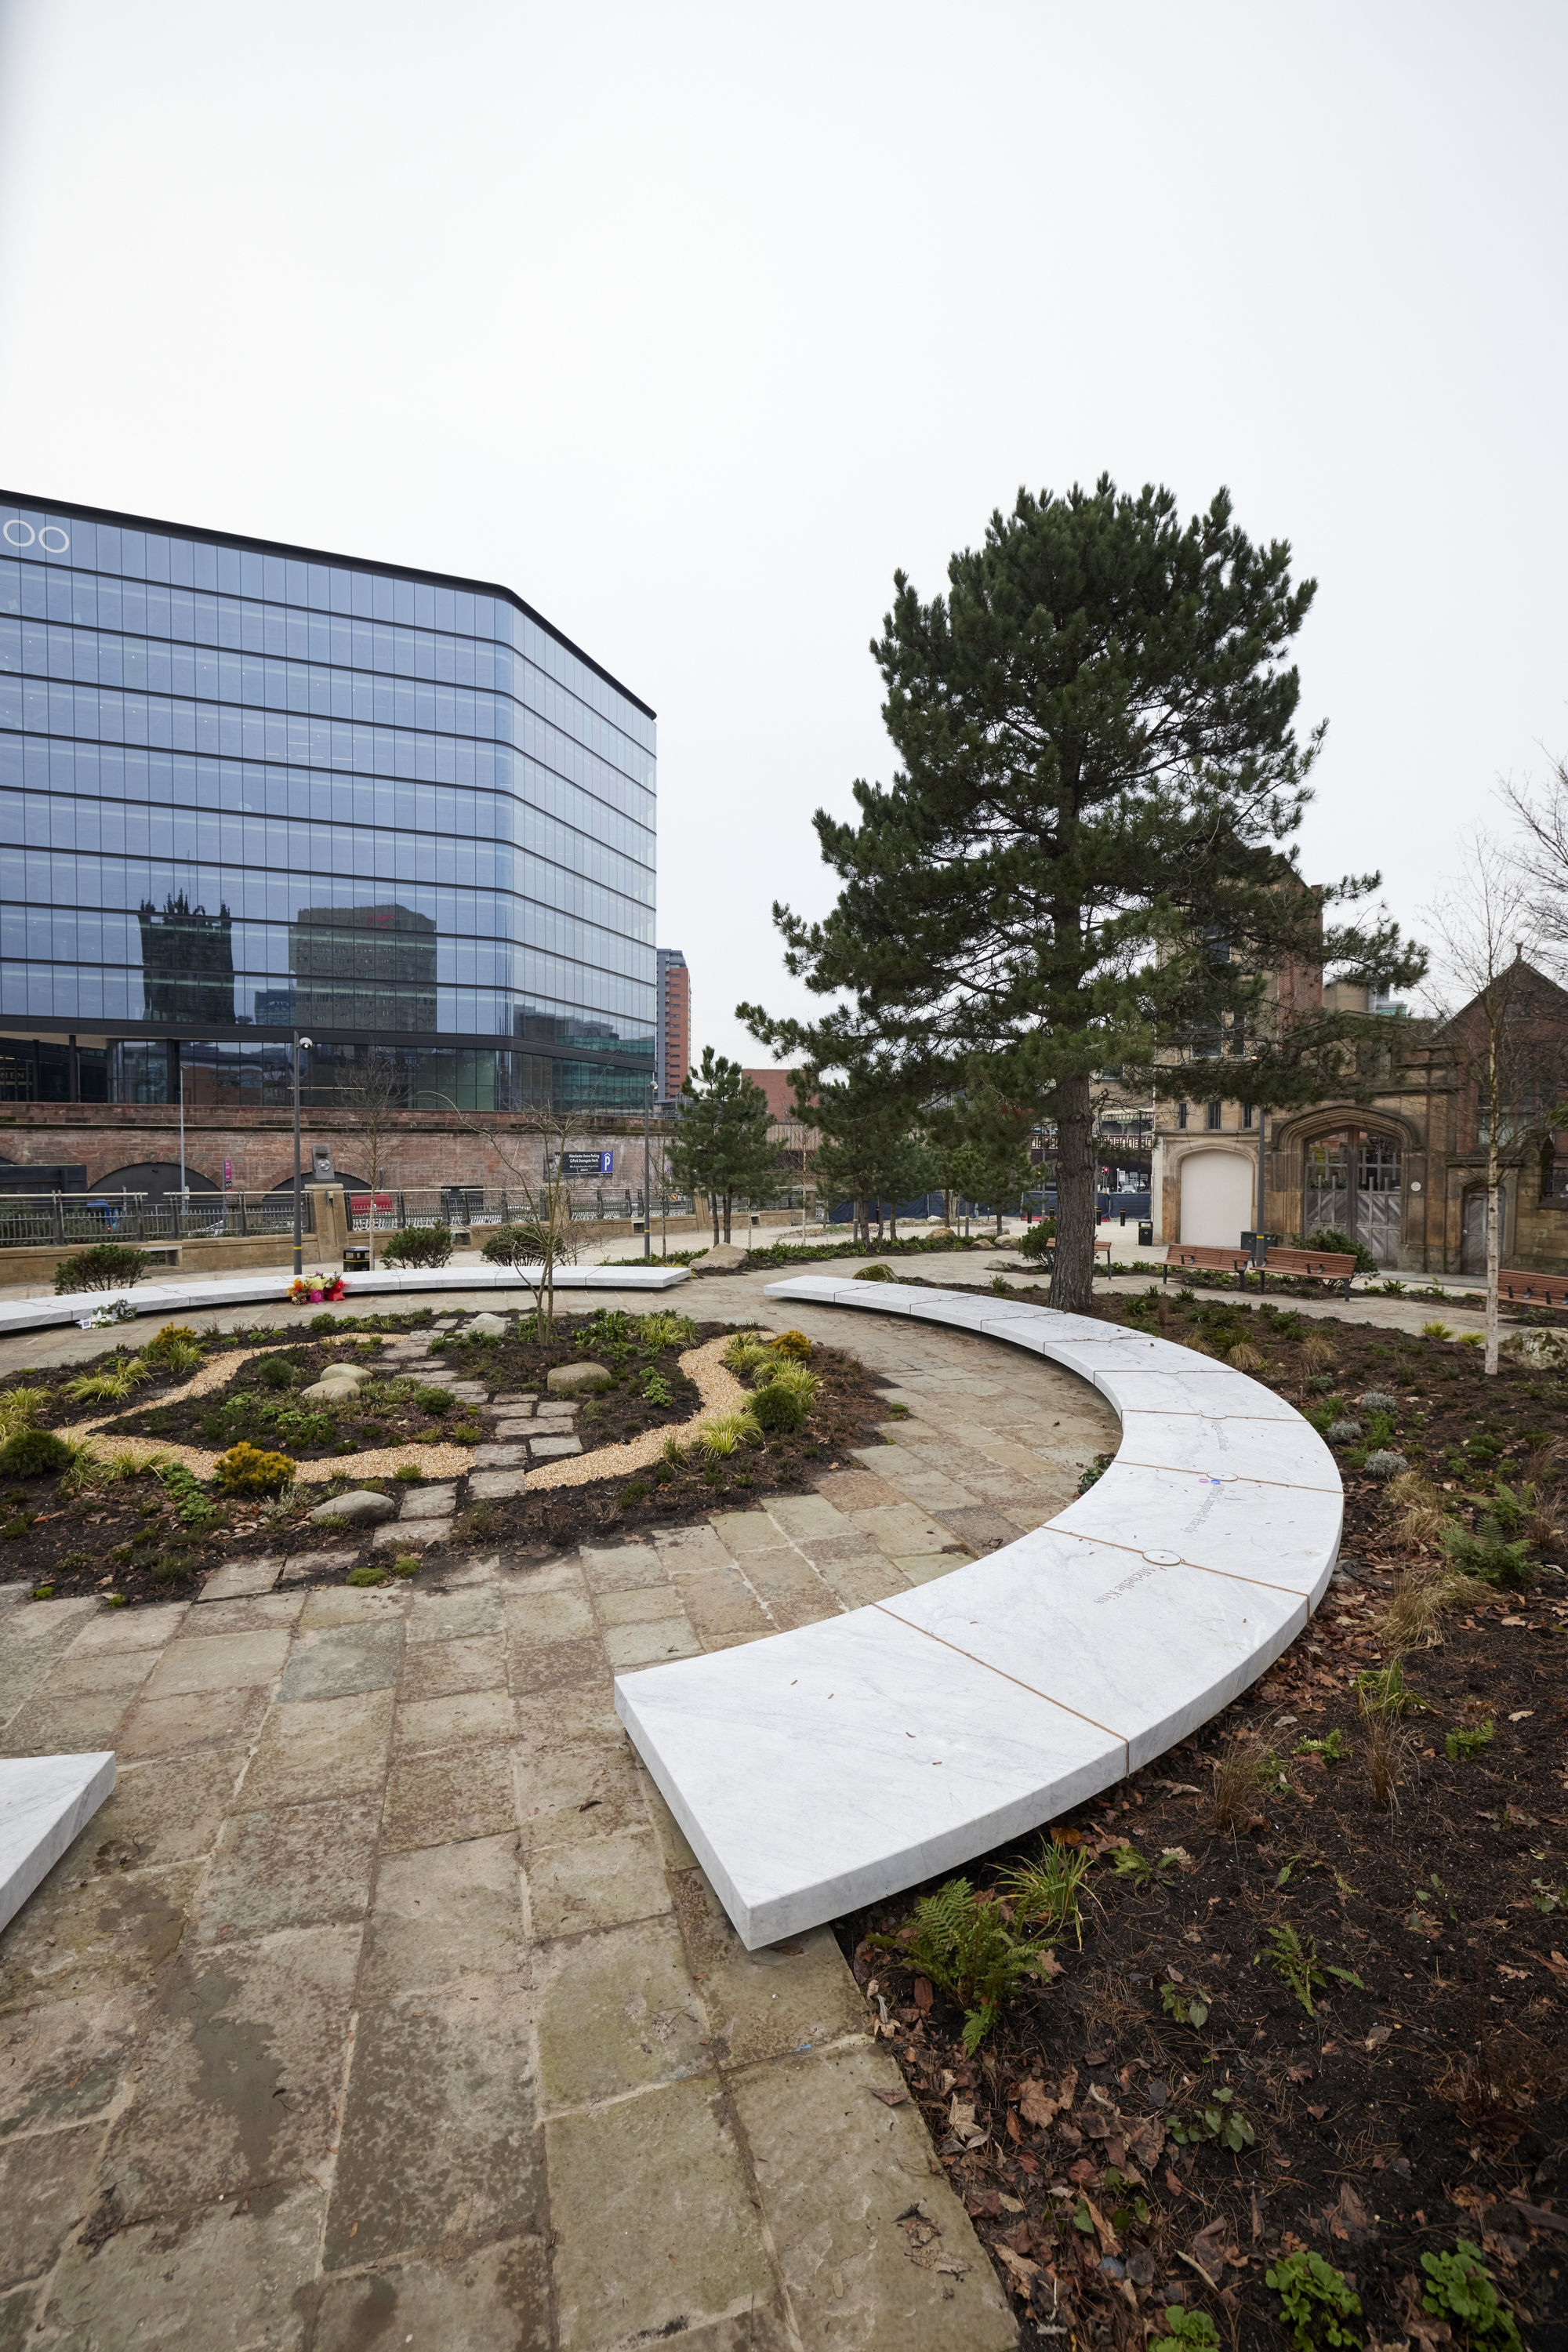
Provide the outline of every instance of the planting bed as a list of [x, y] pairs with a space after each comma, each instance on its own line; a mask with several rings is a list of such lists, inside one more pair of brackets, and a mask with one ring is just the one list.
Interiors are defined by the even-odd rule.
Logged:
[[[1512, 2339], [1421, 2300], [1438, 2287], [1421, 2263], [1473, 2243], [1529, 2346], [1568, 2346], [1568, 1584], [1561, 1567], [1568, 1381], [1511, 1368], [1488, 1381], [1471, 1348], [1239, 1303], [1153, 1296], [1101, 1302], [1107, 1319], [1142, 1321], [1188, 1345], [1257, 1352], [1243, 1367], [1318, 1418], [1361, 1418], [1363, 1437], [1342, 1444], [1348, 1522], [1342, 1570], [1316, 1620], [1255, 1690], [1185, 1746], [1054, 1828], [1056, 1863], [1086, 1859], [1077, 1921], [1060, 1922], [1045, 1975], [1025, 1979], [971, 2056], [963, 2044], [965, 2010], [906, 1956], [915, 1895], [839, 1922], [841, 1943], [1020, 2315], [1025, 2343], [1135, 2346], [1178, 2305], [1191, 2343], [1284, 2345], [1293, 2340], [1266, 2272], [1321, 2256], [1363, 2305], [1335, 2339], [1319, 2311], [1307, 2344], [1500, 2345]], [[1433, 1623], [1386, 1615], [1443, 1575], [1447, 1531], [1478, 1529], [1529, 1589], [1463, 1591]], [[1438, 1500], [1397, 1500], [1364, 1466], [1373, 1435], [1427, 1476]], [[1053, 1843], [1034, 1837], [971, 1868], [969, 1884], [1008, 1898], [1007, 1873]], [[1353, 1401], [1370, 1390], [1394, 1397], [1386, 1430]], [[1025, 1895], [993, 1920], [1016, 1935], [1027, 1924]], [[1407, 1698], [1380, 1684], [1357, 1685], [1398, 1665]]]
[[[312, 1554], [310, 1581], [338, 1581], [364, 1559], [371, 1530], [326, 1530], [309, 1515], [326, 1496], [347, 1486], [402, 1494], [397, 1477], [357, 1472], [354, 1458], [412, 1445], [447, 1450], [439, 1476], [459, 1479], [456, 1539], [548, 1550], [649, 1522], [664, 1524], [804, 1484], [814, 1469], [834, 1467], [845, 1447], [876, 1443], [874, 1424], [885, 1412], [876, 1383], [854, 1358], [821, 1346], [810, 1357], [820, 1391], [805, 1425], [713, 1461], [688, 1449], [639, 1472], [467, 1503], [468, 1450], [492, 1438], [497, 1400], [543, 1394], [552, 1368], [589, 1359], [605, 1366], [612, 1385], [580, 1402], [570, 1426], [588, 1458], [647, 1433], [686, 1426], [701, 1410], [697, 1387], [679, 1364], [689, 1349], [731, 1336], [731, 1327], [655, 1311], [649, 1315], [557, 1316], [551, 1340], [538, 1341], [528, 1318], [511, 1319], [507, 1338], [468, 1339], [456, 1318], [422, 1314], [354, 1318], [321, 1315], [301, 1328], [258, 1328], [211, 1338], [175, 1369], [142, 1354], [150, 1374], [125, 1401], [70, 1397], [84, 1368], [32, 1370], [0, 1383], [0, 1417], [11, 1389], [39, 1390], [35, 1425], [61, 1432], [95, 1419], [90, 1452], [122, 1474], [83, 1480], [68, 1472], [0, 1480], [0, 1580], [51, 1587], [55, 1597], [113, 1592], [132, 1605], [170, 1597], [215, 1567], [252, 1556]], [[130, 1441], [142, 1447], [193, 1448], [204, 1461], [241, 1442], [321, 1466], [343, 1457], [342, 1475], [301, 1486], [292, 1499], [230, 1498], [201, 1480], [162, 1480], [125, 1458]], [[346, 1360], [375, 1367], [353, 1402], [339, 1405], [303, 1395], [330, 1366]], [[427, 1335], [431, 1351], [413, 1363], [377, 1363], [384, 1339]], [[125, 1364], [135, 1352], [121, 1347], [92, 1361], [90, 1373]], [[225, 1376], [226, 1354], [248, 1355]], [[183, 1396], [194, 1381], [215, 1383]]]

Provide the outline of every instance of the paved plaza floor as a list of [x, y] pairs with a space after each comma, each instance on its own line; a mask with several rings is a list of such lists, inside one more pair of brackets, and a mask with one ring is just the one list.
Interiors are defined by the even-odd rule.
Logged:
[[[877, 2096], [901, 2087], [829, 1930], [746, 1955], [613, 1715], [613, 1672], [764, 1636], [938, 1576], [1054, 1515], [1116, 1429], [1105, 1404], [1071, 1375], [969, 1335], [792, 1307], [790, 1320], [857, 1353], [889, 1382], [888, 1444], [823, 1472], [815, 1492], [530, 1564], [505, 1553], [435, 1555], [412, 1588], [315, 1590], [121, 1612], [8, 1592], [0, 1617], [0, 1754], [115, 1748], [119, 1788], [0, 1941], [0, 2347], [337, 2352], [396, 2346], [597, 2352], [655, 2342], [701, 2352], [991, 2352], [1016, 2338], [1002, 2294], [912, 2106]], [[702, 1318], [778, 1320], [757, 1276], [693, 1284], [679, 1303]], [[5, 1342], [5, 1363], [64, 1360], [100, 1334]], [[900, 2225], [918, 2201], [941, 2230], [928, 2246]]]

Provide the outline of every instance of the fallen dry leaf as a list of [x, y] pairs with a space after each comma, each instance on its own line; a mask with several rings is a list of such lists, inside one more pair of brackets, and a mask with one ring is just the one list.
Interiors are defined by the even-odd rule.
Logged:
[[1344, 2182], [1342, 2186], [1337, 2204], [1329, 2210], [1326, 2218], [1331, 2234], [1348, 2242], [1371, 2232], [1373, 2227], [1373, 2218], [1350, 2183]]
[[1568, 1983], [1568, 1960], [1562, 1952], [1554, 1948], [1551, 1953], [1547, 1964], [1552, 1972], [1563, 1981]]
[[922, 2014], [930, 2011], [933, 2002], [933, 1990], [929, 1980], [922, 1976], [916, 1979], [913, 1989], [913, 1996], [915, 2006]]
[[1121, 2242], [1113, 2226], [1100, 2210], [1092, 2200], [1085, 2193], [1084, 2201], [1094, 2227], [1102, 2255], [1116, 2256], [1121, 2252]]
[[1054, 2120], [1058, 2111], [1058, 2103], [1047, 2095], [1041, 2082], [1030, 2077], [1021, 2084], [1018, 2095], [1018, 2110], [1026, 2123], [1037, 2129], [1047, 2128]]
[[894, 2107], [908, 2102], [910, 2095], [906, 2089], [874, 2089], [872, 2095], [888, 2106]]
[[1041, 2265], [1018, 2253], [1005, 2244], [999, 2242], [992, 2250], [1026, 2294], [1030, 2289], [1034, 2280], [1041, 2275]]
[[1391, 2037], [1391, 2028], [1383, 2024], [1374, 2024], [1369, 2031], [1363, 2046], [1369, 2050], [1376, 2048], [1386, 2042]]

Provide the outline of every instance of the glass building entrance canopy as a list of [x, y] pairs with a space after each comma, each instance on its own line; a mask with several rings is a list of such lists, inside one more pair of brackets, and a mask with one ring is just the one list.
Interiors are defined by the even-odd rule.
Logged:
[[114, 1025], [212, 1038], [313, 1024], [354, 1038], [493, 1040], [498, 1054], [527, 1037], [530, 1064], [589, 1056], [616, 1098], [636, 1099], [651, 1067], [654, 1008], [656, 729], [652, 711], [508, 590], [0, 495], [0, 1025], [11, 1037]]

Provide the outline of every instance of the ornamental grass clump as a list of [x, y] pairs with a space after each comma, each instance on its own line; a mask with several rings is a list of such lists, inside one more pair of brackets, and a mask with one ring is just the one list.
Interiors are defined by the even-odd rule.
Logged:
[[237, 1496], [262, 1496], [274, 1493], [292, 1482], [297, 1465], [288, 1455], [260, 1449], [247, 1441], [242, 1441], [219, 1456], [214, 1466], [214, 1481], [224, 1492]]
[[77, 1377], [65, 1384], [65, 1393], [74, 1402], [120, 1402], [151, 1376], [151, 1368], [138, 1356], [126, 1354], [112, 1360], [100, 1370]]
[[746, 1412], [717, 1416], [707, 1422], [696, 1432], [695, 1445], [713, 1463], [735, 1453], [742, 1443], [759, 1443], [763, 1433], [753, 1412]]
[[0, 1392], [0, 1443], [36, 1423], [39, 1414], [51, 1402], [50, 1391], [46, 1387], [22, 1383]]

